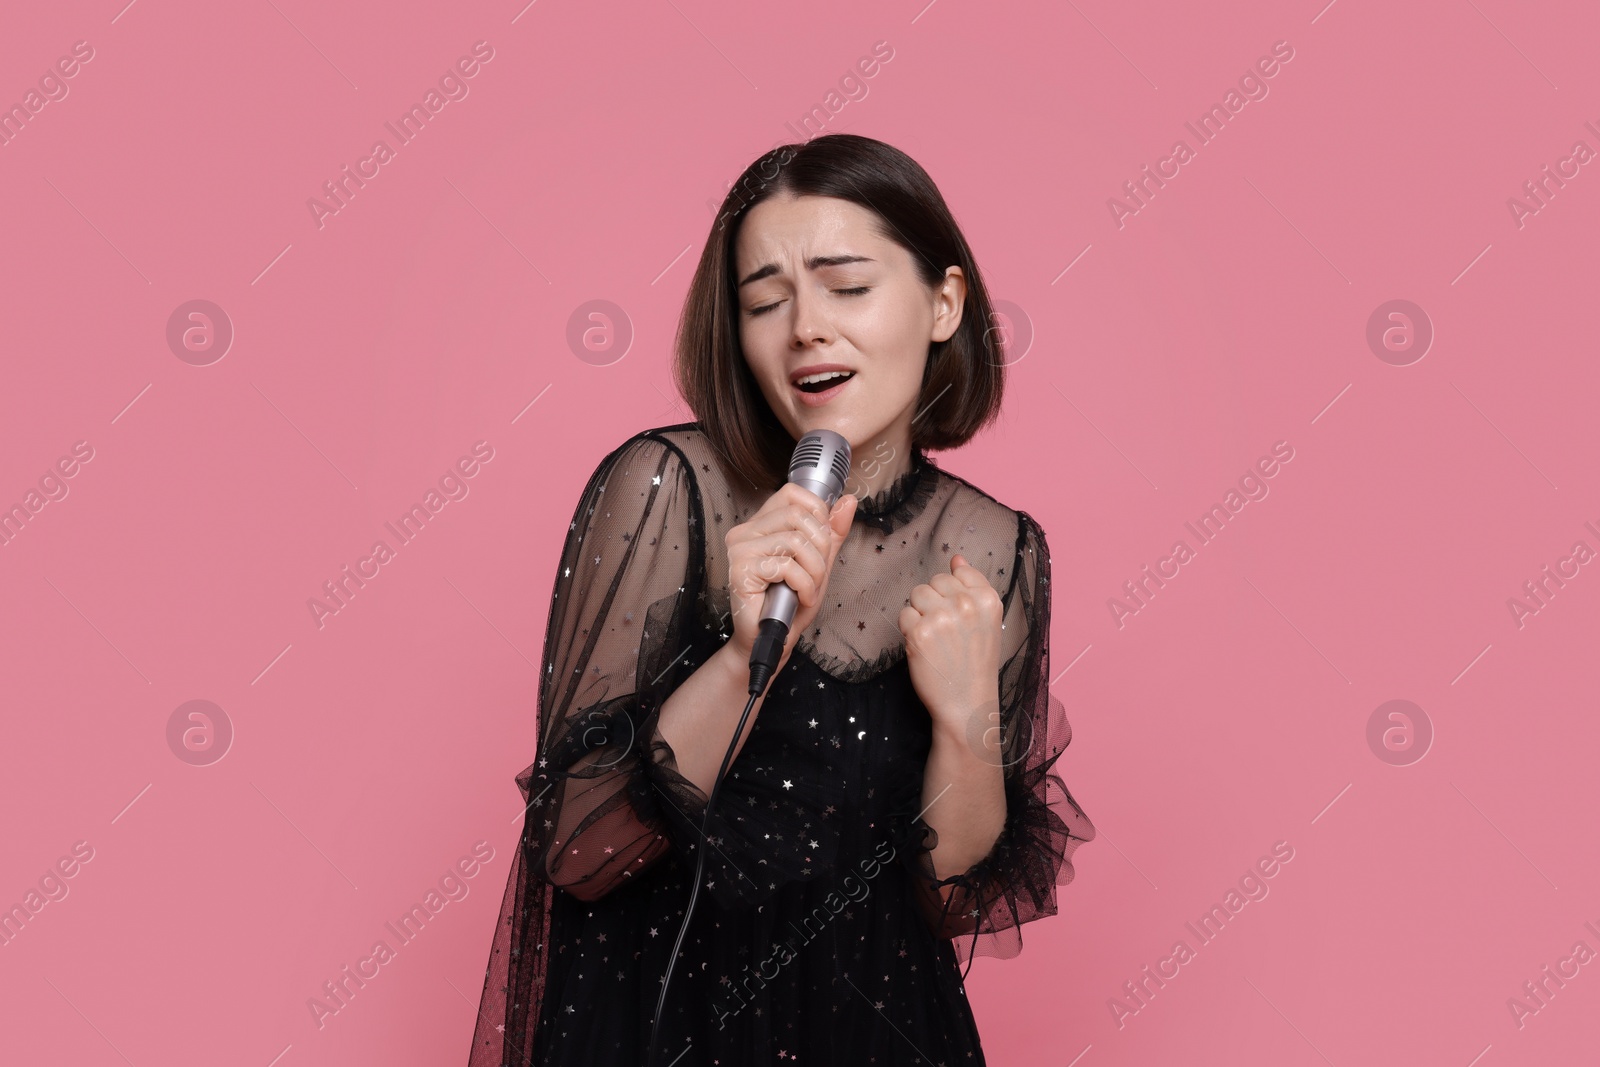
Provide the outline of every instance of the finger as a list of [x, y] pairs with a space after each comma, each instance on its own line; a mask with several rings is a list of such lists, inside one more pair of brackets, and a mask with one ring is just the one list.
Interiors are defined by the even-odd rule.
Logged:
[[730, 530], [726, 538], [730, 551], [737, 545], [753, 541], [760, 542], [763, 538], [792, 532], [802, 537], [820, 553], [826, 553], [832, 536], [828, 522], [818, 522], [810, 512], [795, 506], [789, 506], [782, 510], [757, 517]]
[[748, 534], [764, 534], [786, 529], [796, 529], [811, 533], [826, 530], [829, 520], [827, 510], [819, 503], [815, 508], [796, 502], [787, 502], [776, 505], [770, 503], [745, 522], [734, 528]]
[[820, 591], [817, 578], [792, 557], [785, 557], [780, 573], [780, 581], [793, 589], [800, 603], [807, 608], [812, 607], [820, 600]]
[[[921, 613], [913, 607], [908, 605], [902, 609], [897, 618], [897, 624], [902, 635], [909, 635], [912, 629], [922, 617]], [[910, 646], [908, 636], [908, 648]]]
[[988, 578], [981, 570], [970, 564], [962, 555], [958, 554], [952, 558], [951, 570], [953, 576], [959, 580], [966, 586], [974, 588], [992, 587]]
[[958, 577], [950, 574], [938, 573], [929, 578], [929, 584], [940, 593], [948, 597], [953, 597], [964, 592], [970, 587]]
[[830, 523], [832, 534], [832, 545], [829, 554], [829, 562], [830, 566], [839, 549], [850, 533], [858, 499], [852, 494], [848, 494], [838, 500], [830, 517]]
[[797, 560], [808, 573], [819, 578], [826, 569], [825, 557], [813, 540], [799, 530], [783, 530], [740, 544], [740, 562], [747, 569], [754, 569], [769, 581], [782, 580], [772, 576], [778, 560], [789, 558]]
[[795, 558], [783, 555], [764, 556], [756, 567], [745, 570], [739, 579], [739, 591], [751, 604], [761, 598], [769, 585], [788, 584], [803, 605], [809, 606], [818, 600], [818, 588], [816, 580]]
[[946, 598], [930, 585], [923, 584], [915, 587], [910, 594], [910, 606], [916, 609], [922, 614], [926, 615], [944, 603]]
[[769, 501], [776, 500], [790, 505], [797, 506], [811, 513], [819, 523], [827, 524], [829, 509], [828, 504], [817, 494], [793, 482], [786, 482]]

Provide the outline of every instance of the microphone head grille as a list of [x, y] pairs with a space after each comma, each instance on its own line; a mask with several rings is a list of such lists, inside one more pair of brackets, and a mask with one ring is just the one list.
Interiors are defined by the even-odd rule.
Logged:
[[848, 440], [832, 430], [818, 429], [806, 433], [797, 443], [792, 455], [789, 476], [790, 481], [808, 485], [831, 505], [844, 495], [850, 472], [851, 450]]

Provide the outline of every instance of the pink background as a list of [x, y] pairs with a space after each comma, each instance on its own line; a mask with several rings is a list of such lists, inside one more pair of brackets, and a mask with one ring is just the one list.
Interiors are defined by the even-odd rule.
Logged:
[[[685, 420], [666, 362], [682, 296], [725, 187], [883, 41], [894, 53], [824, 127], [887, 139], [926, 166], [958, 217], [998, 298], [1032, 325], [998, 429], [939, 462], [1042, 521], [1054, 552], [1053, 678], [1076, 731], [1061, 772], [1099, 828], [1055, 917], [1028, 926], [1020, 959], [976, 962], [969, 985], [991, 1064], [1545, 1065], [1592, 1055], [1600, 1016], [1600, 963], [1589, 962], [1520, 1026], [1506, 1003], [1600, 928], [1595, 709], [1600, 567], [1590, 562], [1519, 628], [1507, 602], [1581, 540], [1600, 551], [1594, 317], [1600, 164], [1590, 162], [1521, 227], [1506, 202], [1600, 127], [1599, 19], [1586, 4], [1442, 3], [894, 4], [196, 3], [12, 4], [0, 36], [0, 102], [18, 101], [81, 39], [95, 54], [0, 152], [4, 213], [0, 505], [19, 503], [79, 440], [94, 453], [0, 553], [6, 758], [0, 904], [18, 903], [81, 840], [94, 855], [0, 952], [5, 1062], [163, 1066], [464, 1063], [521, 804], [512, 778], [533, 756], [535, 683], [554, 564], [576, 496], [603, 453], [640, 428]], [[320, 1030], [306, 1003], [482, 839], [495, 858]], [[454, 100], [320, 229], [306, 205], [479, 40], [495, 50]], [[306, 605], [480, 440], [494, 451], [454, 501], [320, 629]], [[1367, 345], [1368, 317], [1395, 298], [1420, 305], [1436, 334], [1422, 359], [1392, 366]], [[189, 700], [213, 701], [235, 734], [221, 761], [191, 766], [168, 744], [168, 721]], [[180, 359], [166, 341], [169, 317], [196, 298], [219, 305], [236, 333], [223, 358]], [[1280, 440], [1294, 453], [1211, 545], [1184, 530]], [[1375, 709], [1411, 700], [1435, 735], [1424, 759], [1393, 766], [1367, 740]], [[1295, 854], [1210, 945], [1186, 930], [1281, 840]], [[1205, 147], [1185, 130], [1281, 40], [1294, 55]], [[591, 299], [622, 309], [632, 341], [581, 360], [567, 341], [570, 318]], [[1182, 537], [1196, 556], [1120, 628], [1106, 603]], [[1106, 203], [1182, 137], [1196, 155], [1119, 229]], [[1108, 1002], [1182, 938], [1195, 956], [1120, 1025]]]

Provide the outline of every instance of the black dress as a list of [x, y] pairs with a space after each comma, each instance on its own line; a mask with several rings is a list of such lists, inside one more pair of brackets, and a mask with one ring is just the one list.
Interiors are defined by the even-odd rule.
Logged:
[[[1056, 888], [1072, 879], [1071, 852], [1095, 830], [1051, 767], [1071, 738], [1062, 705], [1048, 693], [1049, 554], [1038, 524], [936, 466], [918, 449], [910, 471], [863, 501], [831, 573], [826, 601], [769, 689], [721, 790], [707, 840], [704, 883], [673, 975], [659, 1040], [660, 1067], [733, 1067], [793, 1061], [818, 1066], [921, 1064], [972, 1067], [985, 1063], [960, 964], [977, 954], [1011, 958], [1021, 950], [1020, 923], [1056, 914]], [[706, 795], [677, 772], [673, 751], [654, 729], [661, 704], [731, 635], [724, 534], [754, 513], [773, 491], [731, 482], [696, 423], [641, 431], [606, 456], [589, 481], [570, 524], [553, 591], [541, 670], [537, 758], [516, 780], [528, 805], [492, 947], [470, 1067], [643, 1064], [664, 973], [690, 895]], [[1000, 686], [1007, 818], [990, 855], [963, 874], [937, 882], [929, 856], [936, 834], [920, 816], [923, 773], [932, 742], [931, 718], [911, 685], [897, 618], [912, 589], [943, 570], [957, 551], [987, 575], [1006, 603]]]

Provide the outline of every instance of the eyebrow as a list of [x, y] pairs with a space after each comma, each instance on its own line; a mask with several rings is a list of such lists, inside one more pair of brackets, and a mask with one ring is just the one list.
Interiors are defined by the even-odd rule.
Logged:
[[[869, 257], [854, 255], [838, 255], [834, 256], [815, 256], [806, 261], [807, 269], [816, 270], [820, 268], [860, 262], [876, 262]], [[737, 287], [741, 288], [746, 285], [778, 273], [780, 269], [775, 263], [769, 263], [762, 266], [740, 281]]]

